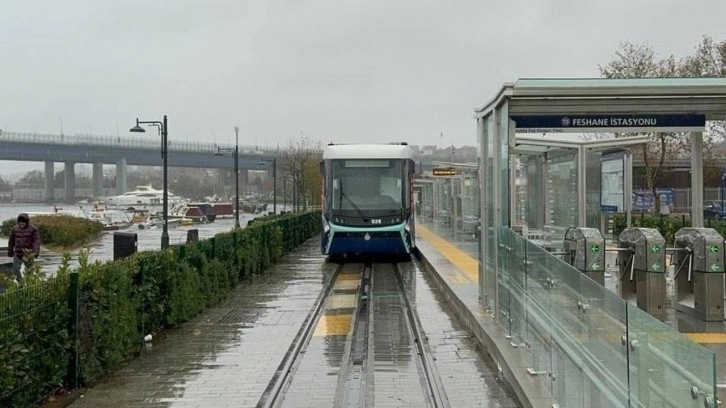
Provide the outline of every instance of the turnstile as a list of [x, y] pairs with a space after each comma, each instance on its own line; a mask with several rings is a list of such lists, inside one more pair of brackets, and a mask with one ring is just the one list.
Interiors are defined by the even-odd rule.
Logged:
[[564, 242], [564, 246], [566, 253], [565, 260], [571, 265], [601, 285], [604, 285], [604, 281], [605, 261], [604, 257], [605, 251], [605, 240], [599, 230], [594, 228], [570, 228], [565, 232]]
[[655, 317], [663, 319], [665, 315], [666, 282], [665, 277], [665, 238], [654, 228], [626, 228], [619, 236], [619, 250], [618, 254], [619, 280], [621, 287], [621, 296], [627, 300], [635, 299], [637, 306]]
[[704, 321], [724, 321], [724, 241], [720, 234], [711, 228], [681, 228], [675, 235], [674, 261], [675, 271], [674, 275], [676, 298], [676, 309], [682, 312], [688, 313]]

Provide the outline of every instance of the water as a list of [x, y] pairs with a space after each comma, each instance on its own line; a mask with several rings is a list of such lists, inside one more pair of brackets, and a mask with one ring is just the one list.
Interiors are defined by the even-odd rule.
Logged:
[[[200, 239], [209, 238], [220, 232], [228, 231], [234, 228], [234, 217], [225, 219], [218, 219], [211, 223], [186, 226], [170, 227], [168, 231], [170, 245], [182, 244], [186, 242], [187, 231], [191, 229], [197, 229]], [[115, 231], [104, 231], [101, 236], [83, 245], [90, 250], [90, 259], [104, 261], [113, 260], [113, 235]], [[135, 225], [122, 232], [133, 232], [137, 234], [137, 245], [138, 251], [153, 250], [160, 250], [162, 228], [140, 229]], [[0, 222], [9, 219], [15, 219], [19, 213], [26, 212], [31, 213], [31, 224], [34, 212], [44, 213], [53, 211], [53, 205], [33, 204], [0, 204]], [[51, 275], [56, 272], [61, 261], [62, 252], [53, 252], [42, 246], [38, 260], [44, 273]], [[77, 214], [81, 213], [79, 205], [68, 204], [63, 207], [62, 212]], [[243, 228], [249, 221], [258, 215], [244, 214], [240, 214], [240, 224]], [[78, 255], [80, 248], [68, 251], [72, 256], [72, 265], [77, 265]], [[3, 237], [0, 246], [7, 246], [7, 237]], [[0, 260], [1, 261], [10, 261], [8, 257]]]

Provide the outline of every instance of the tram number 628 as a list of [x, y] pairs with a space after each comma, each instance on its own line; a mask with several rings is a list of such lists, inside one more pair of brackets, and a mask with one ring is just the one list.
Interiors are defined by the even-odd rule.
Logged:
[[382, 222], [382, 220], [380, 219], [372, 219], [371, 222], [371, 224], [381, 224]]

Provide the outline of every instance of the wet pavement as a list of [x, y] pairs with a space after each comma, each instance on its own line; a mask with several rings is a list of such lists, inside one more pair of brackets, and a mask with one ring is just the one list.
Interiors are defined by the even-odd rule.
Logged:
[[[303, 323], [310, 314], [318, 297], [337, 267], [319, 254], [319, 240], [311, 239], [261, 276], [236, 288], [225, 301], [175, 329], [164, 332], [139, 356], [84, 393], [72, 406], [77, 408], [114, 406], [135, 407], [255, 407], [264, 395]], [[439, 377], [452, 407], [521, 407], [508, 385], [499, 382], [496, 366], [472, 335], [454, 318], [444, 296], [416, 261], [399, 263], [406, 293], [415, 308]], [[428, 400], [422, 378], [422, 370], [407, 323], [400, 296], [393, 296], [395, 279], [387, 268], [373, 277], [374, 293], [371, 302], [371, 356], [366, 399], [372, 405], [383, 407], [425, 406]], [[287, 407], [333, 406], [349, 344], [359, 273], [349, 273], [350, 279], [342, 279], [334, 285], [323, 316], [317, 324], [303, 360], [294, 373], [283, 404]]]
[[221, 303], [175, 329], [167, 331], [138, 357], [86, 392], [71, 407], [252, 407], [256, 406], [323, 287], [335, 268], [335, 264], [325, 262], [319, 251], [319, 240], [311, 239], [268, 270], [266, 274], [249, 282], [243, 282]]
[[451, 407], [517, 407], [521, 406], [510, 387], [499, 380], [496, 365], [490, 356], [478, 344], [477, 340], [455, 316], [454, 312], [443, 294], [429, 275], [422, 272], [422, 266], [412, 264], [404, 265], [412, 271], [402, 270], [403, 276], [412, 276], [415, 280], [415, 299], [416, 309], [430, 349], [435, 361], [436, 369], [446, 391]]
[[291, 383], [285, 392], [281, 406], [285, 408], [299, 408], [330, 407], [334, 406], [341, 370], [345, 364], [344, 359], [348, 351], [348, 334], [350, 330], [358, 291], [360, 284], [362, 265], [358, 264], [348, 265], [335, 282], [314, 332], [297, 367], [294, 367], [294, 372]]
[[[424, 333], [426, 351], [433, 356], [433, 375], [444, 387], [443, 393], [451, 407], [521, 407], [509, 386], [498, 381], [496, 365], [484, 351], [477, 347], [477, 341], [453, 316], [444, 296], [416, 261], [398, 263], [395, 268], [390, 264], [372, 263], [370, 311], [361, 310], [361, 304], [356, 305], [354, 292], [360, 283], [358, 274], [350, 274], [350, 278], [337, 281], [320, 320], [300, 362], [293, 371], [291, 383], [285, 394], [282, 406], [303, 408], [335, 406], [348, 407], [371, 406], [381, 407], [430, 406], [426, 376], [406, 312], [404, 301], [394, 274], [396, 267], [400, 271], [404, 289], [414, 307]], [[360, 342], [355, 330], [364, 330], [367, 340]], [[345, 265], [360, 269], [362, 265]]]
[[[427, 390], [423, 387], [420, 369], [402, 299], [397, 288], [398, 284], [392, 267], [385, 265], [374, 265], [372, 280], [372, 341], [373, 352], [371, 365], [373, 369], [372, 378], [373, 387], [369, 387], [369, 395], [366, 401], [373, 401], [372, 407], [400, 407], [404, 406], [421, 407], [428, 405]], [[409, 279], [410, 283], [415, 284], [413, 280]], [[410, 269], [406, 272], [411, 273]]]

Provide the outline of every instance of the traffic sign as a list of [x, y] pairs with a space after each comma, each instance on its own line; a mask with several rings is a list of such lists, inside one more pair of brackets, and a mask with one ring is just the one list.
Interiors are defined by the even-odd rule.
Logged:
[[599, 253], [600, 251], [600, 246], [596, 244], [592, 244], [594, 245], [591, 245], [590, 249], [592, 253]]

